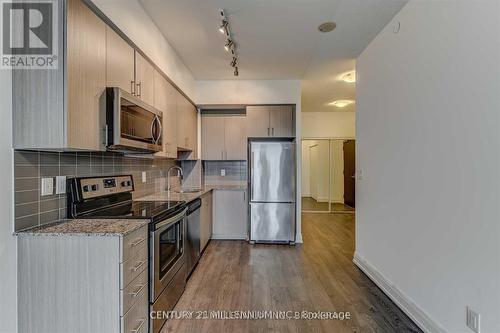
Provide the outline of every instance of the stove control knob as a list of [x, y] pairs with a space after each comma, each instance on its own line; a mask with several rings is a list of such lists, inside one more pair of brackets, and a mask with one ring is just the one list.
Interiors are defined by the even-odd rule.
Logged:
[[91, 190], [93, 191], [97, 191], [98, 190], [98, 186], [99, 185], [95, 184], [91, 186]]
[[89, 186], [88, 185], [84, 185], [83, 188], [83, 192], [89, 192]]

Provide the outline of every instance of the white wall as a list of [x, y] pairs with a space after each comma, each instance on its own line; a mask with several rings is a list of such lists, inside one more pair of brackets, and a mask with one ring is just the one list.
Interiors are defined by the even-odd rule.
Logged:
[[[196, 81], [196, 96], [195, 100], [197, 104], [296, 104], [296, 137], [301, 139], [301, 84], [299, 80], [206, 80], [204, 81]], [[297, 209], [297, 227], [296, 238], [297, 242], [302, 242], [301, 226], [301, 156], [300, 142], [297, 142], [297, 147], [296, 151], [297, 157], [297, 195], [296, 199]]]
[[355, 112], [304, 112], [301, 114], [302, 122], [302, 138], [355, 138]]
[[146, 55], [152, 59], [155, 64], [167, 74], [170, 79], [176, 83], [181, 89], [185, 93], [193, 100], [195, 95], [195, 82], [191, 73], [176, 52], [170, 45], [150, 18], [141, 5], [138, 0], [93, 0], [91, 1], [138, 46]]
[[496, 1], [458, 1], [410, 1], [395, 18], [402, 24], [399, 33], [393, 33], [393, 24], [389, 24], [362, 53], [357, 60], [357, 168], [363, 170], [363, 179], [357, 182], [356, 253], [401, 299], [413, 316], [430, 330], [441, 328], [450, 332], [472, 332], [466, 327], [465, 307], [470, 306], [481, 314], [482, 333], [500, 331], [500, 43], [500, 3]]
[[14, 218], [13, 213], [13, 178], [12, 123], [11, 98], [11, 72], [7, 70], [0, 70], [0, 101], [2, 101], [1, 111], [0, 132], [0, 172], [3, 176], [0, 179], [0, 292], [0, 332], [17, 332], [17, 253], [16, 238], [12, 235]]

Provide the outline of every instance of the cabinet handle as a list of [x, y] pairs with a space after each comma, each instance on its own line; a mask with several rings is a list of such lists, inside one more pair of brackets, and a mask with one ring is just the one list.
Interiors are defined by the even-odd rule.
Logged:
[[131, 82], [131, 88], [130, 90], [132, 95], [135, 95], [135, 82], [133, 79]]
[[272, 135], [274, 138], [274, 126], [272, 129]]
[[141, 97], [142, 93], [142, 82], [139, 82], [137, 85], [137, 96], [140, 97]]
[[268, 136], [270, 136], [270, 127], [267, 128]]
[[144, 289], [147, 284], [144, 284], [140, 286], [137, 291], [130, 293], [130, 296], [134, 297], [133, 298], [137, 297], [138, 294]]
[[225, 151], [221, 150], [221, 158], [223, 161], [224, 157], [224, 152]]
[[144, 319], [142, 320], [141, 321], [137, 328], [130, 331], [130, 332], [135, 333], [139, 332], [145, 323], [147, 321]]
[[134, 273], [135, 272], [142, 266], [146, 263], [146, 261], [142, 261], [140, 262], [139, 263], [139, 264], [131, 269]]
[[129, 245], [132, 247], [134, 247], [141, 243], [146, 239], [144, 238], [140, 238], [138, 239], [134, 242]]

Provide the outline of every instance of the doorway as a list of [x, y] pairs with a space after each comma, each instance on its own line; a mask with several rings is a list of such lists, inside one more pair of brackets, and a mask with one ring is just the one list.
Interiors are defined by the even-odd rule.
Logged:
[[354, 177], [355, 163], [355, 141], [351, 139], [308, 139], [302, 141], [302, 173], [301, 177], [302, 187], [302, 212], [332, 212], [353, 213], [355, 202], [355, 181]]

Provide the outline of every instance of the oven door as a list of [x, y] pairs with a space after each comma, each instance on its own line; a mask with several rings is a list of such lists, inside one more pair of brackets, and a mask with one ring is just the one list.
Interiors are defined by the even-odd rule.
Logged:
[[150, 274], [152, 283], [151, 290], [151, 304], [155, 301], [184, 263], [185, 259], [184, 251], [185, 245], [185, 222], [187, 209], [184, 209], [183, 211], [168, 219], [155, 224], [155, 228], [151, 233], [151, 258], [152, 265], [150, 265], [151, 270]]
[[147, 104], [138, 98], [118, 88], [107, 88], [107, 100], [109, 101], [107, 107], [107, 120], [106, 120], [108, 135], [107, 133], [108, 142], [106, 144], [109, 150], [120, 151], [154, 152], [162, 150], [162, 112]]

